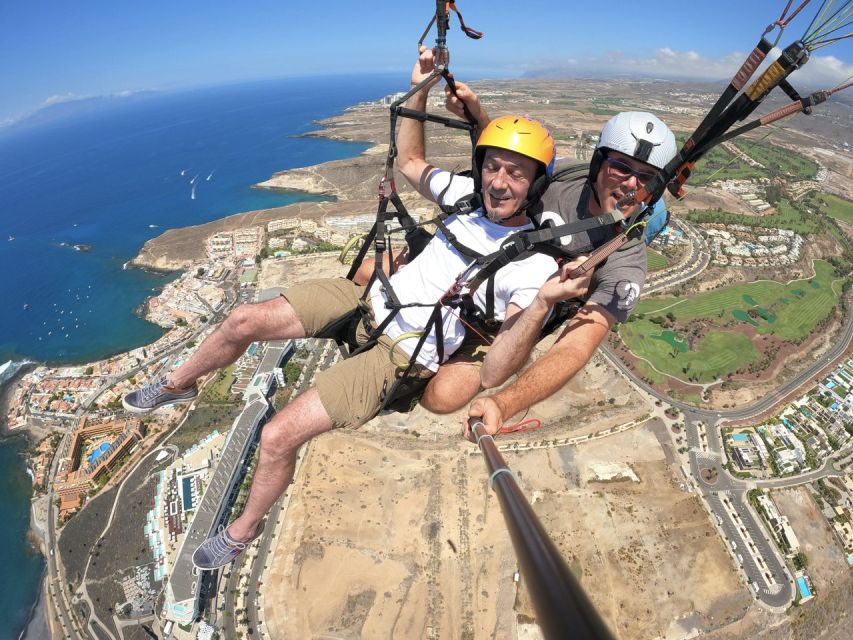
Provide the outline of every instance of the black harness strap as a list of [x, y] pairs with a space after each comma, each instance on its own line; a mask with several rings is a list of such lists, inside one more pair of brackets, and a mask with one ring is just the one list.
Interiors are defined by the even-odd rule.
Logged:
[[535, 253], [543, 253], [555, 258], [563, 258], [571, 255], [554, 241], [560, 238], [580, 232], [624, 222], [624, 215], [617, 209], [609, 213], [566, 224], [554, 226], [543, 226], [535, 230], [519, 232], [506, 240], [499, 250], [481, 259], [483, 266], [468, 285], [470, 291], [474, 291], [486, 280], [493, 277], [499, 269], [514, 261], [521, 260]]

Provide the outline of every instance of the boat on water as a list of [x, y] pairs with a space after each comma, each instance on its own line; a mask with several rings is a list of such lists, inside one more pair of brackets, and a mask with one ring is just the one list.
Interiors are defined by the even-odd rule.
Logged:
[[196, 199], [196, 186], [194, 183], [192, 186], [191, 195], [191, 199], [194, 200]]
[[8, 241], [13, 241], [15, 239], [14, 236], [10, 235], [8, 237]]

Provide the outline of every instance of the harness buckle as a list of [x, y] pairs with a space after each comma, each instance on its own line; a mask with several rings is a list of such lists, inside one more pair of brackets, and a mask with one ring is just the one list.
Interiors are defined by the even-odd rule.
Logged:
[[459, 199], [454, 205], [455, 212], [462, 215], [468, 215], [472, 213], [481, 206], [476, 194], [472, 194]]

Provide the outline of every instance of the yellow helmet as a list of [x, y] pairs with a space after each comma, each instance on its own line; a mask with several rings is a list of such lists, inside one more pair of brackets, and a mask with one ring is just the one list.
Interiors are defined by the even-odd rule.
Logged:
[[[549, 132], [541, 123], [523, 116], [508, 115], [500, 117], [493, 120], [484, 128], [480, 135], [476, 146], [478, 151], [482, 148], [491, 147], [509, 150], [533, 159], [543, 165], [546, 175], [551, 175], [556, 155], [555, 143]], [[482, 153], [476, 153], [478, 164], [482, 163]]]

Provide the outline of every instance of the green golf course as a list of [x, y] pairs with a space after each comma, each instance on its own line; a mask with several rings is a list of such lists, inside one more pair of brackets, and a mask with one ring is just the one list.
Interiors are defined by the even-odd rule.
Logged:
[[659, 372], [684, 380], [705, 383], [723, 378], [762, 359], [761, 353], [742, 329], [748, 326], [760, 336], [771, 335], [782, 341], [799, 341], [810, 335], [819, 323], [833, 313], [840, 296], [840, 280], [833, 277], [832, 267], [825, 261], [815, 261], [815, 277], [787, 283], [764, 281], [738, 285], [686, 298], [669, 297], [640, 301], [632, 319], [620, 327], [619, 336], [634, 355], [645, 360]]

